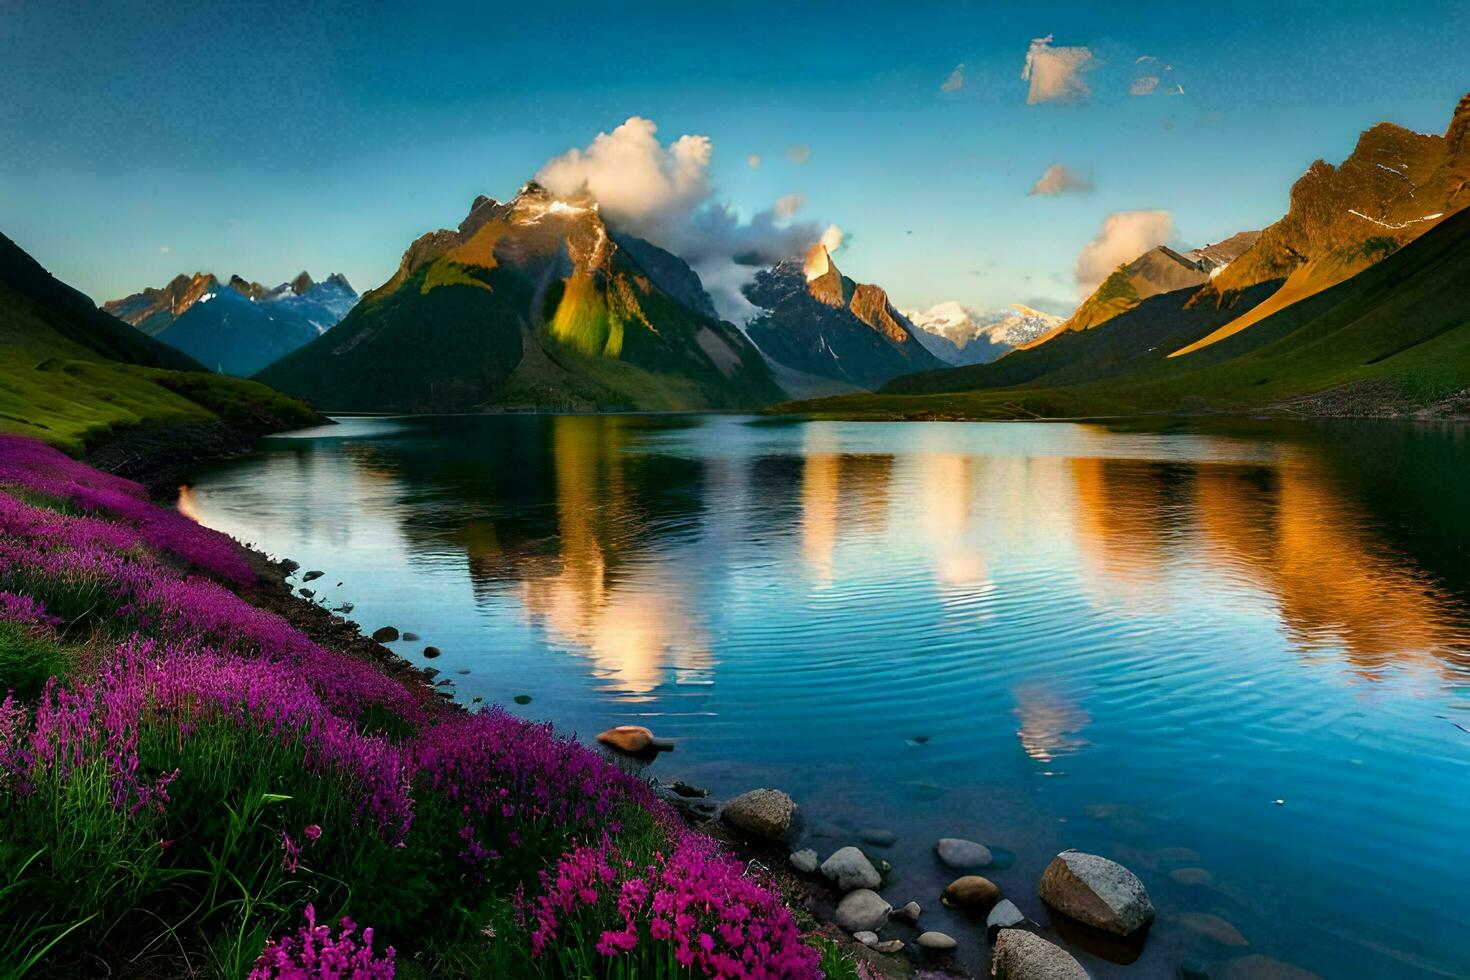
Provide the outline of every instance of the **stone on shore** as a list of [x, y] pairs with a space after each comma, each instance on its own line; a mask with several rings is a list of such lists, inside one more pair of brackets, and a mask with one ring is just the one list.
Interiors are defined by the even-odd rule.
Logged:
[[875, 931], [883, 927], [887, 922], [891, 907], [880, 895], [870, 889], [858, 889], [847, 894], [836, 907], [835, 917], [838, 925], [850, 934], [865, 931]]
[[816, 872], [818, 868], [818, 853], [813, 849], [807, 848], [790, 853], [789, 860], [792, 866], [801, 872], [809, 874]]
[[873, 948], [879, 953], [890, 954], [902, 951], [905, 947], [905, 943], [899, 939], [891, 939], [893, 940], [882, 941], [876, 944]]
[[881, 883], [881, 877], [877, 870], [860, 849], [854, 846], [848, 846], [840, 849], [828, 857], [821, 865], [822, 874], [833, 882], [839, 890], [845, 892], [860, 888], [877, 889]]
[[1032, 933], [1017, 929], [1005, 929], [1000, 932], [992, 950], [992, 977], [996, 980], [1089, 980], [1088, 974], [1076, 959], [1059, 947]]
[[641, 726], [619, 726], [602, 732], [596, 736], [596, 740], [600, 743], [622, 752], [635, 755], [650, 752], [670, 750], [674, 747], [670, 740], [656, 738], [650, 730]]
[[1100, 856], [1068, 849], [1056, 856], [1045, 870], [1040, 883], [1040, 895], [1048, 906], [1074, 919], [1107, 932], [1127, 936], [1149, 925], [1154, 917], [1154, 907], [1141, 881], [1124, 866]]
[[893, 912], [894, 917], [912, 924], [916, 925], [922, 910], [918, 902], [910, 901]]
[[853, 933], [853, 938], [864, 946], [871, 947], [876, 946], [879, 940], [877, 934], [872, 931], [865, 930]]
[[392, 642], [398, 640], [400, 635], [398, 630], [394, 627], [390, 626], [384, 626], [375, 631], [370, 637], [375, 641], [381, 643]]
[[988, 910], [1000, 898], [1000, 889], [988, 879], [977, 875], [968, 875], [955, 880], [946, 887], [942, 897], [943, 905], [969, 911], [979, 911]]
[[782, 841], [789, 835], [797, 807], [789, 795], [777, 789], [761, 788], [746, 792], [728, 801], [723, 808], [722, 817], [725, 822], [749, 835], [773, 841]]
[[920, 934], [914, 941], [917, 946], [930, 951], [940, 952], [954, 950], [958, 944], [954, 938], [944, 933], [936, 931], [927, 931]]
[[956, 838], [941, 838], [936, 845], [936, 851], [941, 861], [948, 867], [959, 870], [986, 867], [992, 863], [994, 857], [988, 848], [975, 842]]

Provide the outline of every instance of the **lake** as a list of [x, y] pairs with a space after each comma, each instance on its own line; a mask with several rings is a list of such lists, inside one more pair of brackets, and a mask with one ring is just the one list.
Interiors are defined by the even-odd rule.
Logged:
[[721, 797], [766, 784], [792, 793], [821, 856], [870, 827], [895, 831], [890, 902], [919, 901], [925, 926], [956, 935], [972, 970], [984, 963], [984, 931], [938, 907], [946, 874], [931, 853], [936, 837], [963, 836], [997, 848], [1001, 867], [985, 871], [1028, 914], [1045, 922], [1036, 884], [1051, 855], [1069, 846], [1116, 858], [1144, 879], [1159, 917], [1135, 964], [1122, 952], [1071, 946], [1095, 976], [1172, 977], [1190, 960], [1214, 977], [1470, 976], [1465, 841], [1470, 814], [1470, 453], [1465, 427], [1388, 423], [1242, 423], [1212, 431], [1123, 431], [1069, 424], [807, 422], [719, 416], [479, 416], [363, 419], [267, 439], [252, 456], [206, 465], [180, 493], [180, 508], [199, 520], [326, 575], [308, 586], [369, 630], [389, 624], [422, 637], [389, 645], [419, 664], [426, 643], [443, 649], [433, 662], [467, 703], [481, 698], [585, 738], [615, 724], [643, 724], [679, 743], [651, 772], [706, 785]]

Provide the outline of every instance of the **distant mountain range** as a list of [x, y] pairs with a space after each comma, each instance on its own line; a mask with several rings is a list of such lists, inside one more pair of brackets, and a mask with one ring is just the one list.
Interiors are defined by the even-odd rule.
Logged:
[[343, 318], [359, 298], [344, 276], [334, 273], [318, 284], [304, 271], [294, 278], [271, 289], [234, 274], [224, 285], [214, 274], [179, 275], [162, 288], [153, 288], [103, 304], [106, 311], [218, 372], [246, 377], [320, 336]]
[[915, 335], [930, 352], [947, 364], [958, 366], [979, 364], [994, 360], [1016, 348], [1023, 347], [1049, 332], [1062, 322], [1063, 318], [1017, 304], [1005, 310], [978, 311], [953, 301], [938, 304], [925, 311], [904, 311], [904, 315], [916, 329]]
[[393, 278], [370, 293], [333, 329], [260, 372], [258, 379], [329, 409], [368, 411], [458, 411], [483, 409], [660, 410], [750, 408], [784, 397], [759, 352], [738, 328], [717, 318], [698, 278], [684, 261], [650, 243], [609, 230], [591, 196], [558, 197], [532, 181], [507, 203], [480, 196], [458, 228], [427, 233], [409, 245]]
[[914, 326], [893, 305], [881, 286], [859, 284], [841, 274], [826, 247], [817, 242], [802, 259], [791, 258], [757, 274], [743, 294], [761, 311], [746, 324], [746, 332], [767, 357], [797, 372], [870, 390], [902, 374], [944, 365], [917, 339]]
[[[187, 455], [197, 445], [240, 447], [235, 440], [246, 434], [311, 424], [319, 418], [305, 406], [252, 382], [215, 376], [186, 354], [156, 340], [98, 308], [90, 298], [55, 278], [11, 240], [0, 234], [0, 430], [40, 438], [76, 454], [135, 429], [168, 429], [157, 436], [168, 444], [149, 456]], [[128, 472], [130, 461], [123, 459], [118, 468]]]
[[878, 393], [789, 404], [789, 411], [848, 416], [1051, 418], [1252, 411], [1314, 415], [1470, 415], [1470, 135], [1470, 100], [1462, 99], [1444, 136], [1418, 134], [1384, 122], [1364, 133], [1350, 158], [1337, 168], [1318, 162], [1293, 186], [1289, 214], [1262, 232], [1236, 235], [1219, 245], [1184, 253], [1159, 247], [1120, 268], [1064, 323], [1029, 345], [991, 363], [913, 374], [893, 380]]

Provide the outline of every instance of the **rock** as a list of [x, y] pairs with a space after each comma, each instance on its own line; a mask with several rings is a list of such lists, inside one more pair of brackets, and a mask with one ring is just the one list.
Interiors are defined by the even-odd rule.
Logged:
[[456, 673], [462, 676], [468, 676], [471, 672], [469, 668], [461, 668], [457, 670], [456, 669]]
[[992, 977], [998, 980], [1089, 980], [1088, 974], [1076, 959], [1059, 947], [1032, 933], [1018, 929], [1004, 929], [1000, 933], [992, 949]]
[[304, 597], [309, 599], [313, 598], [316, 594], [314, 590], [303, 587], [298, 589], [299, 594]]
[[400, 635], [397, 629], [391, 626], [385, 626], [375, 631], [371, 636], [372, 640], [382, 643], [392, 642], [398, 640]]
[[835, 917], [838, 925], [850, 933], [879, 930], [886, 923], [892, 907], [874, 891], [867, 889], [858, 889], [847, 894], [836, 907]]
[[1154, 917], [1154, 907], [1141, 881], [1130, 871], [1121, 865], [1100, 856], [1068, 849], [1056, 856], [1045, 870], [1040, 883], [1040, 895], [1049, 907], [1088, 925], [1123, 937], [1149, 925]]
[[402, 639], [406, 641], [413, 642], [419, 640], [420, 638], [419, 634], [407, 631], [402, 634]]
[[954, 880], [945, 890], [942, 897], [943, 905], [970, 911], [988, 910], [1000, 898], [1000, 889], [988, 879], [977, 875], [968, 875]]
[[356, 606], [350, 602], [344, 602], [334, 608], [334, 611], [341, 614], [350, 614]]
[[513, 699], [514, 703], [521, 705], [526, 705], [531, 703], [533, 699], [530, 695], [522, 694], [517, 694]]
[[905, 947], [904, 941], [897, 939], [882, 941], [876, 944], [873, 948], [879, 953], [890, 954], [902, 951]]
[[1243, 947], [1250, 945], [1246, 939], [1232, 924], [1216, 915], [1201, 913], [1185, 913], [1178, 918], [1181, 924], [1191, 931], [1227, 946]]
[[639, 726], [619, 726], [602, 732], [596, 736], [596, 740], [600, 743], [622, 752], [635, 755], [650, 752], [669, 751], [673, 749], [673, 741], [656, 738], [649, 729]]
[[851, 845], [840, 849], [832, 854], [821, 864], [821, 871], [827, 878], [833, 881], [839, 890], [845, 892], [859, 888], [876, 889], [881, 885], [881, 877], [877, 870], [859, 848]]
[[818, 867], [818, 853], [813, 849], [808, 848], [792, 852], [789, 857], [790, 864], [799, 871], [809, 874], [815, 873]]
[[430, 659], [436, 658], [440, 656], [441, 652], [439, 648], [433, 645], [424, 647], [423, 654], [424, 657]]
[[1196, 867], [1184, 867], [1170, 871], [1169, 875], [1175, 882], [1186, 885], [1207, 885], [1212, 883], [1212, 874], [1205, 869]]
[[941, 838], [936, 845], [936, 851], [941, 861], [950, 868], [965, 869], [986, 867], [992, 863], [993, 857], [991, 851], [983, 845], [967, 840], [955, 838]]
[[302, 582], [310, 582], [323, 576], [325, 572], [318, 570], [309, 570], [302, 577]]
[[926, 950], [938, 952], [954, 950], [957, 946], [957, 941], [945, 933], [934, 931], [926, 931], [918, 936], [915, 940], [916, 945]]
[[878, 941], [878, 937], [876, 933], [871, 931], [860, 931], [853, 934], [853, 938], [864, 946], [873, 947], [877, 945]]
[[679, 779], [676, 779], [668, 784], [670, 789], [680, 796], [688, 798], [704, 798], [709, 796], [709, 790], [695, 786]]
[[986, 920], [987, 934], [993, 939], [995, 933], [1001, 929], [1023, 926], [1027, 921], [1026, 917], [1014, 903], [1008, 899], [1003, 899], [992, 908]]
[[879, 847], [891, 847], [897, 842], [897, 835], [893, 831], [880, 828], [865, 828], [859, 832], [859, 838], [862, 842]]
[[922, 910], [918, 902], [910, 901], [900, 908], [894, 911], [893, 916], [899, 919], [916, 925]]
[[722, 813], [723, 821], [750, 835], [774, 841], [784, 840], [790, 832], [793, 818], [797, 808], [790, 796], [780, 790], [761, 788], [741, 794], [725, 804]]

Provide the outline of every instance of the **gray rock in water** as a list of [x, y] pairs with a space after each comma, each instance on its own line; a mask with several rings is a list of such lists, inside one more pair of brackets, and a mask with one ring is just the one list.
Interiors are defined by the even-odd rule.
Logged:
[[420, 639], [420, 635], [414, 632], [406, 631], [401, 635], [403, 640], [412, 642]]
[[302, 577], [302, 582], [310, 582], [323, 576], [325, 572], [318, 570], [309, 570]]
[[375, 631], [371, 636], [372, 639], [380, 643], [392, 642], [399, 639], [399, 632], [395, 627], [389, 626], [385, 626]]
[[986, 920], [987, 934], [993, 939], [997, 930], [1022, 926], [1027, 922], [1027, 918], [1011, 900], [1003, 899], [992, 908]]
[[879, 847], [891, 847], [897, 842], [897, 834], [890, 830], [879, 828], [864, 828], [859, 833], [859, 839], [865, 843]]
[[955, 838], [941, 838], [936, 845], [936, 851], [941, 861], [950, 868], [959, 869], [979, 868], [989, 866], [993, 860], [992, 852], [983, 845], [967, 840]]
[[918, 902], [911, 901], [894, 911], [893, 916], [899, 919], [916, 925], [922, 910]]
[[780, 790], [761, 788], [746, 792], [725, 803], [722, 813], [723, 820], [735, 828], [753, 836], [774, 841], [784, 840], [790, 832], [792, 821], [797, 808], [790, 796]]
[[845, 892], [860, 888], [875, 889], [881, 885], [881, 875], [860, 849], [854, 846], [848, 846], [840, 849], [828, 857], [821, 865], [821, 871], [828, 879], [832, 880], [838, 889]]
[[799, 871], [809, 874], [816, 872], [818, 867], [818, 853], [813, 849], [808, 848], [792, 852], [789, 857], [790, 864]]
[[1059, 947], [1032, 933], [1017, 929], [1006, 929], [1001, 931], [992, 949], [992, 977], [996, 980], [1089, 980], [1089, 976], [1076, 959]]
[[873, 948], [879, 953], [890, 954], [900, 952], [905, 948], [905, 944], [902, 940], [896, 939], [882, 941], [876, 944]]
[[875, 931], [883, 927], [887, 920], [892, 907], [880, 896], [870, 889], [858, 889], [847, 894], [837, 906], [835, 916], [838, 925], [848, 932]]
[[303, 587], [298, 590], [299, 594], [304, 597], [309, 599], [313, 598], [316, 594], [314, 590]]
[[864, 946], [872, 947], [876, 946], [879, 940], [876, 932], [864, 930], [854, 933], [853, 938]]
[[926, 931], [918, 936], [915, 940], [915, 944], [924, 949], [937, 952], [950, 951], [957, 947], [957, 941], [947, 934], [936, 931]]
[[1155, 916], [1154, 907], [1141, 881], [1124, 866], [1100, 856], [1068, 849], [1056, 856], [1045, 870], [1040, 883], [1040, 897], [1052, 908], [1088, 925], [1125, 937], [1149, 925]]

